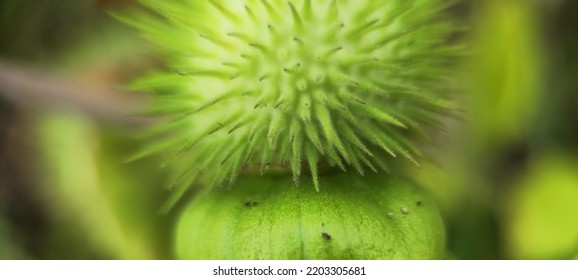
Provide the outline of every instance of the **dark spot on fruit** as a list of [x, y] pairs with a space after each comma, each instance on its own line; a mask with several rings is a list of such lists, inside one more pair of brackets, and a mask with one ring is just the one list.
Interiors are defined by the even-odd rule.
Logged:
[[257, 205], [259, 203], [255, 201], [248, 201], [244, 203], [246, 207], [253, 207]]
[[328, 233], [324, 232], [321, 233], [323, 234], [321, 234], [323, 238], [323, 239], [328, 240], [332, 239], [331, 238], [331, 237]]
[[323, 223], [321, 223], [321, 226], [325, 226], [325, 224]]
[[424, 203], [421, 201], [417, 201], [416, 204], [418, 206], [420, 206]]

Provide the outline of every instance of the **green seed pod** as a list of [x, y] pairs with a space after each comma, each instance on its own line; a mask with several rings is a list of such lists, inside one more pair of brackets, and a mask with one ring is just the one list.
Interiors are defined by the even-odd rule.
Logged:
[[330, 187], [330, 191], [315, 192], [310, 179], [303, 179], [304, 187], [295, 188], [290, 176], [242, 176], [232, 189], [217, 188], [191, 202], [180, 217], [176, 233], [176, 255], [182, 259], [438, 259], [443, 258], [444, 246], [444, 227], [438, 211], [431, 199], [415, 185], [407, 181], [380, 175], [362, 176], [338, 172], [334, 174], [322, 174], [319, 179], [322, 183]]
[[248, 0], [166, 1], [140, 0], [147, 10], [119, 17], [136, 27], [148, 38], [160, 45], [168, 69], [137, 81], [133, 88], [137, 90], [155, 92], [155, 99], [149, 113], [153, 115], [170, 116], [170, 120], [147, 133], [151, 143], [136, 158], [159, 152], [167, 154], [167, 162], [179, 167], [172, 183], [184, 190], [193, 183], [211, 187], [227, 182], [233, 183], [244, 168], [267, 170], [270, 166], [291, 169], [295, 183], [299, 183], [304, 166], [308, 166], [315, 188], [319, 190], [318, 167], [321, 163], [343, 169], [354, 168], [362, 175], [366, 170], [381, 171], [390, 169], [389, 158], [400, 156], [416, 163], [420, 155], [414, 141], [427, 139], [426, 129], [437, 126], [436, 116], [450, 111], [453, 107], [448, 91], [449, 64], [462, 47], [447, 41], [457, 28], [443, 16], [443, 10], [458, 1], [448, 0], [317, 0]]

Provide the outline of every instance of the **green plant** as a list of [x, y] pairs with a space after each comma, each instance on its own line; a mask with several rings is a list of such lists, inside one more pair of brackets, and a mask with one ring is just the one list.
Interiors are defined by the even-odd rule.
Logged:
[[303, 179], [304, 188], [295, 188], [290, 177], [282, 175], [259, 176], [255, 175], [241, 178], [232, 190], [218, 189], [205, 196], [198, 197], [184, 211], [176, 235], [176, 256], [185, 259], [438, 259], [444, 256], [444, 227], [434, 201], [417, 186], [405, 180], [381, 174], [363, 176], [337, 172], [333, 174], [322, 174], [319, 179], [332, 190], [316, 192], [309, 177]]
[[[340, 174], [352, 168], [362, 175], [368, 169], [379, 173], [395, 170], [393, 157], [401, 156], [416, 164], [421, 154], [416, 145], [420, 140], [428, 140], [429, 129], [439, 127], [437, 116], [451, 113], [454, 106], [450, 96], [451, 60], [461, 53], [461, 46], [447, 41], [457, 27], [444, 17], [444, 11], [458, 1], [425, 0], [405, 1], [308, 1], [255, 0], [237, 1], [165, 1], [141, 0], [145, 10], [118, 16], [123, 20], [136, 27], [148, 38], [159, 45], [167, 69], [136, 81], [132, 89], [156, 93], [148, 114], [170, 117], [146, 133], [150, 144], [133, 159], [160, 152], [167, 155], [165, 163], [176, 169], [171, 185], [177, 187], [176, 200], [192, 185], [207, 190], [227, 183], [235, 188], [262, 189], [264, 195], [275, 197], [289, 193], [265, 187], [267, 180], [249, 176], [257, 171], [271, 177], [273, 173], [292, 174], [294, 184], [298, 186], [304, 169], [311, 174], [312, 184], [319, 194], [298, 188], [310, 201], [295, 201], [296, 205], [321, 204], [323, 195], [336, 195], [352, 181]], [[411, 254], [379, 252], [374, 257], [436, 258], [439, 254]], [[421, 233], [437, 231], [439, 224], [417, 220], [410, 226], [418, 228], [436, 225], [416, 232]], [[193, 210], [188, 209], [179, 227], [187, 227]], [[386, 184], [379, 190], [387, 196], [397, 188]], [[366, 203], [352, 196], [352, 211]], [[439, 249], [440, 240], [432, 240], [426, 247]], [[226, 258], [239, 255], [204, 255], [200, 251], [199, 256]], [[244, 256], [254, 258], [283, 256], [267, 254]], [[189, 244], [181, 234], [177, 248]], [[229, 194], [232, 200], [244, 194], [241, 190]], [[382, 185], [372, 178], [362, 185]], [[226, 217], [213, 217], [215, 227]], [[327, 178], [319, 177], [320, 170], [328, 172]], [[211, 232], [212, 228], [206, 225], [201, 230]], [[332, 257], [345, 257], [349, 255], [336, 253]], [[281, 215], [286, 211], [277, 209], [275, 213]], [[283, 180], [281, 190], [289, 185]], [[333, 175], [344, 179], [335, 182]], [[242, 183], [234, 185], [240, 175]], [[350, 257], [370, 257], [355, 254]]]

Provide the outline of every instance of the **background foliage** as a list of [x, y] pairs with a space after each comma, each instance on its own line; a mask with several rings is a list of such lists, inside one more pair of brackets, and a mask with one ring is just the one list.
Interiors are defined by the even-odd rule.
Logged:
[[[170, 193], [161, 187], [169, 170], [159, 168], [155, 157], [131, 163], [124, 162], [139, 144], [138, 130], [155, 120], [131, 118], [142, 97], [133, 93], [111, 94], [108, 89], [121, 90], [134, 77], [161, 65], [134, 32], [110, 17], [105, 11], [124, 9], [136, 5], [135, 1], [93, 0], [1, 0], [0, 5], [0, 259], [153, 259], [174, 258], [171, 247], [173, 220], [180, 206], [167, 213], [158, 211]], [[578, 25], [578, 2], [570, 0], [465, 0], [450, 13], [470, 29], [466, 38], [472, 45], [472, 55], [460, 65], [464, 87], [460, 97], [464, 107], [463, 120], [444, 119], [445, 132], [435, 136], [436, 144], [429, 152], [435, 160], [419, 169], [408, 167], [420, 183], [434, 195], [443, 212], [448, 232], [447, 258], [460, 259], [565, 259], [578, 258], [578, 156], [578, 37], [575, 30]], [[23, 75], [25, 82], [16, 87], [4, 79], [10, 74]], [[48, 95], [54, 87], [61, 95]]]

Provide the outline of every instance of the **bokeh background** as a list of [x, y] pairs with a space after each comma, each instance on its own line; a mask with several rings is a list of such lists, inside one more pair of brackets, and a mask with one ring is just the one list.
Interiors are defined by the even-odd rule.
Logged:
[[[164, 184], [168, 171], [159, 167], [157, 158], [126, 162], [142, 142], [139, 131], [157, 121], [137, 114], [147, 103], [146, 95], [124, 91], [132, 79], [162, 65], [147, 42], [110, 16], [110, 12], [128, 9], [139, 4], [131, 0], [0, 0], [0, 259], [172, 259], [172, 229], [180, 206], [168, 212], [160, 211], [170, 195]], [[471, 47], [467, 57], [455, 65], [461, 87], [457, 97], [464, 107], [460, 117], [444, 120], [444, 127], [428, 150], [431, 157], [420, 169], [412, 168], [407, 171], [435, 196], [447, 224], [447, 259], [578, 259], [578, 32], [578, 0], [464, 0], [447, 14], [463, 22], [466, 33], [457, 37]]]

